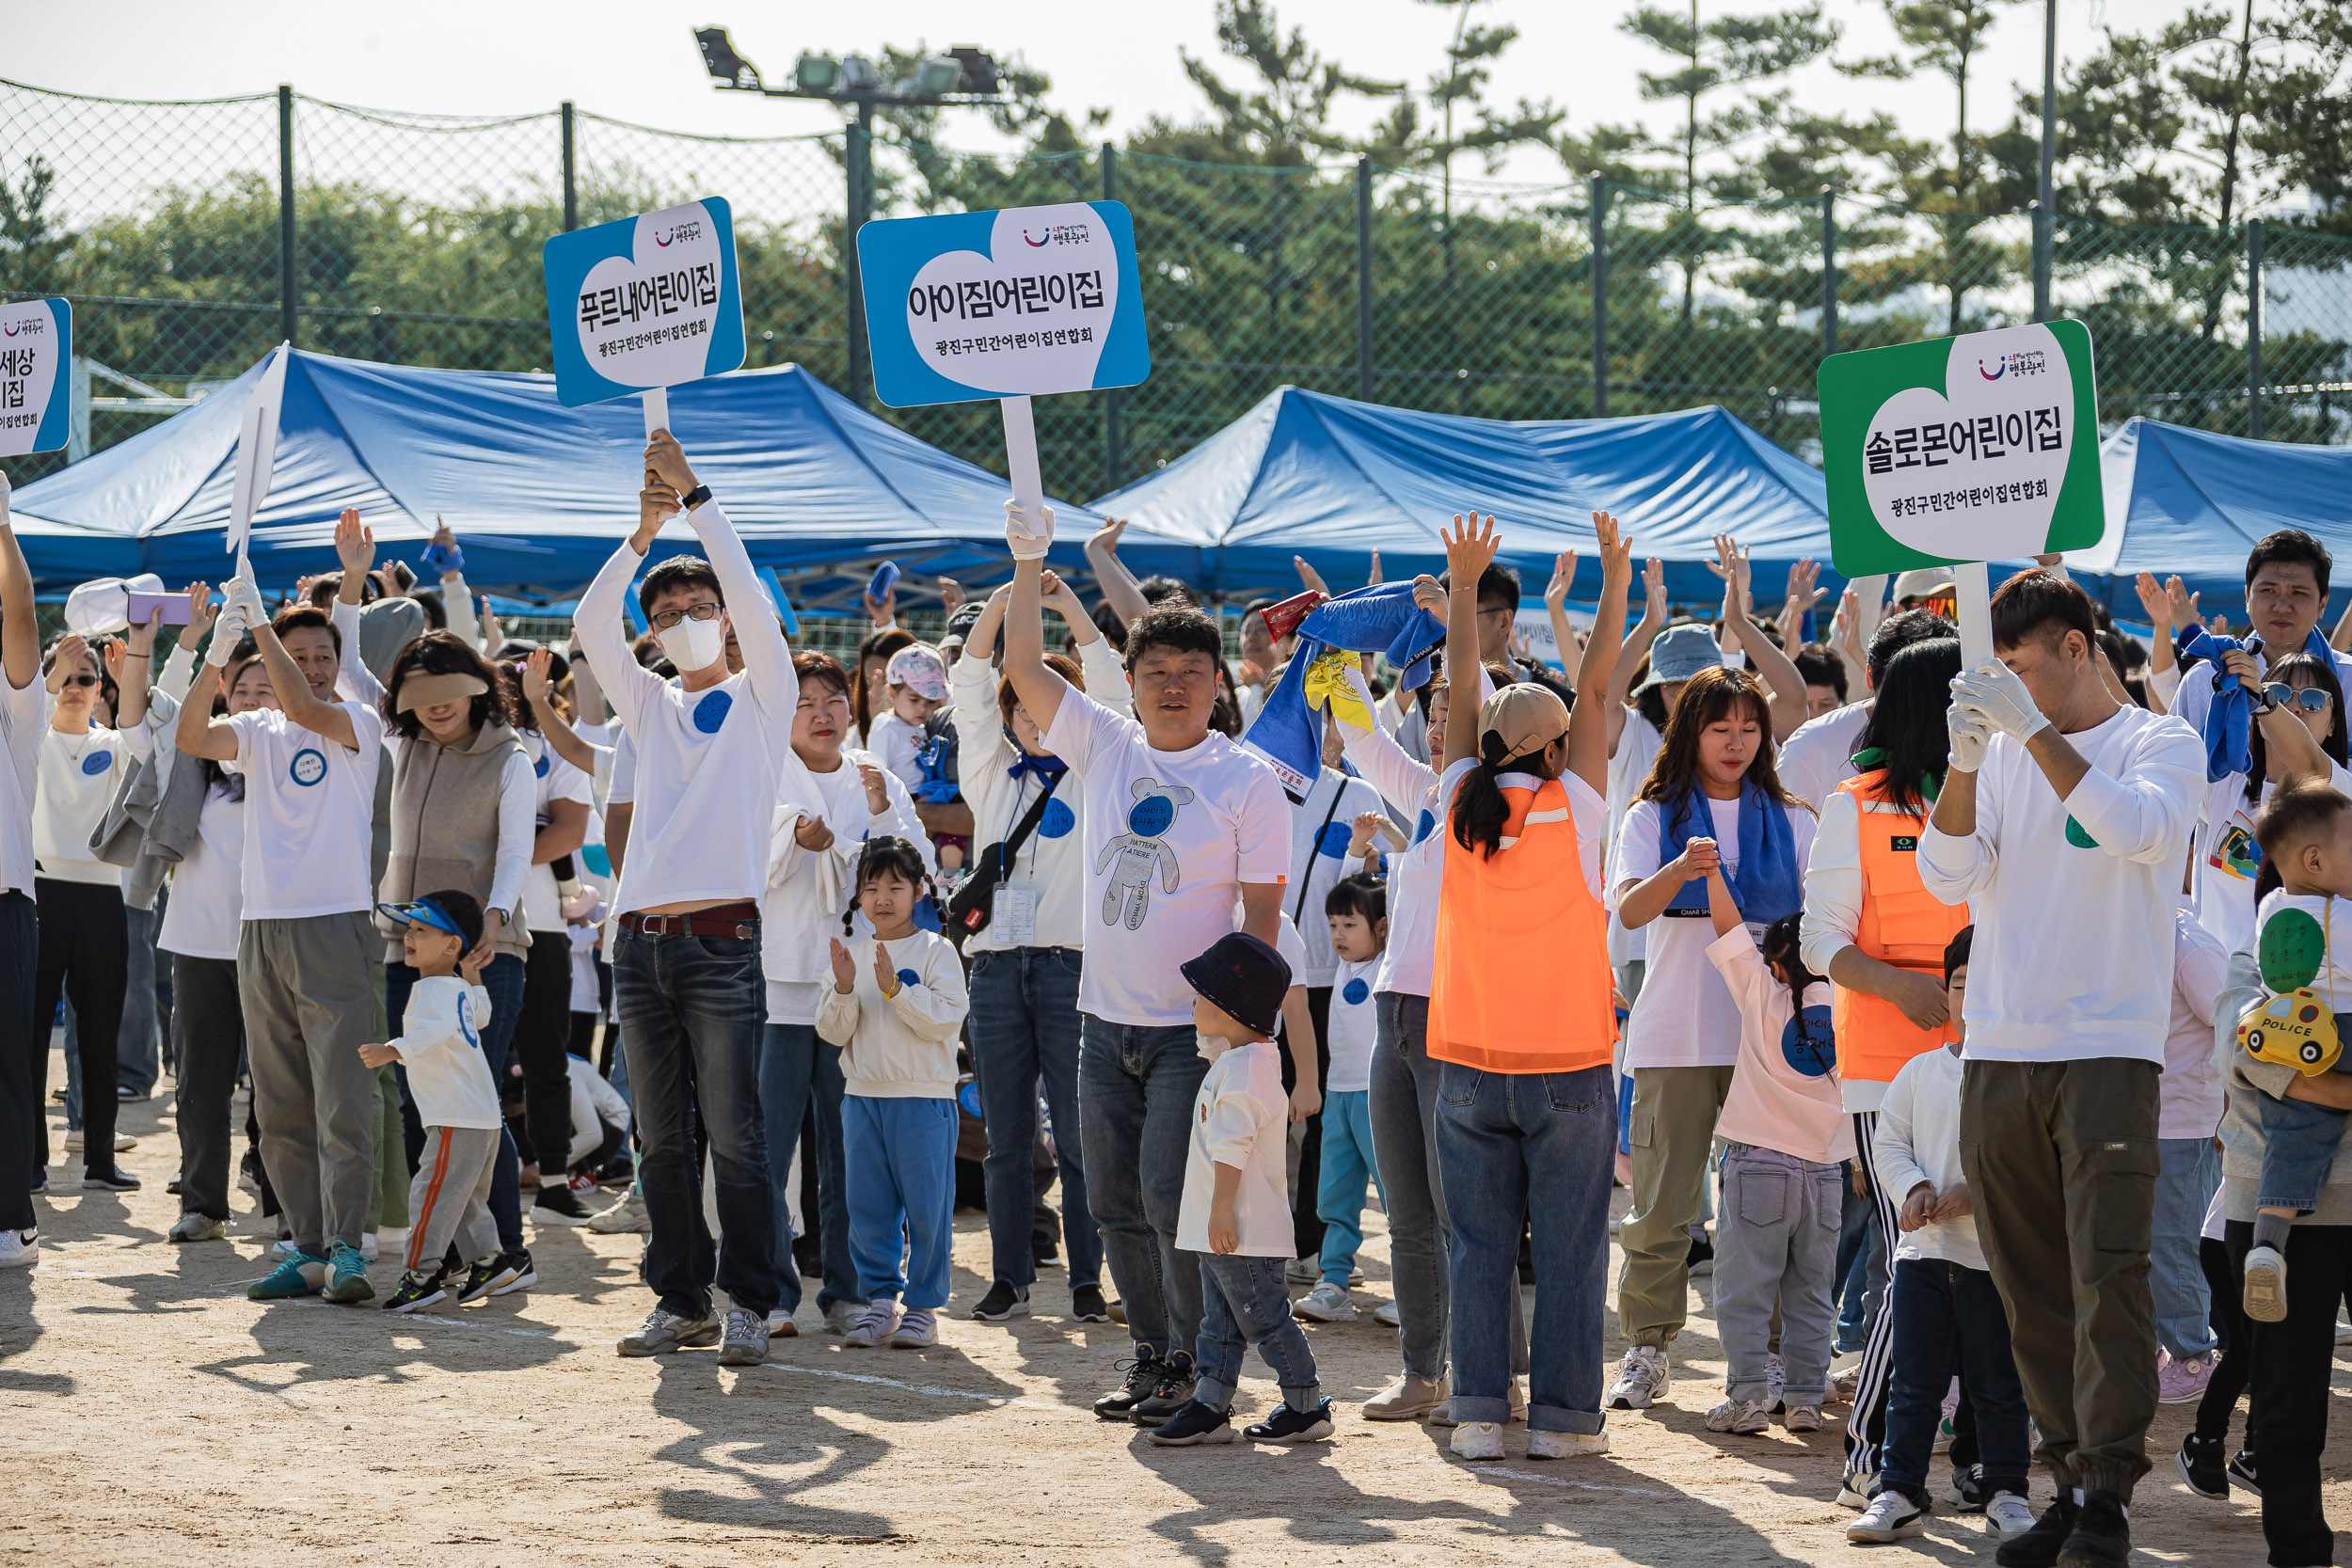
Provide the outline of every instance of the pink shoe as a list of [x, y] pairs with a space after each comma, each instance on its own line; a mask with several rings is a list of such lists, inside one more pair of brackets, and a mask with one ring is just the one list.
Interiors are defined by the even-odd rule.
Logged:
[[2167, 1351], [2159, 1350], [2158, 1372], [2160, 1402], [2169, 1404], [2187, 1403], [2201, 1399], [2211, 1378], [2218, 1353], [2175, 1359]]

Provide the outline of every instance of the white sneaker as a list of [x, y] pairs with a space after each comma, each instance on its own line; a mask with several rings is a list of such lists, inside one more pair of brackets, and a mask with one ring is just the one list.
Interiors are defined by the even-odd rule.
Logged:
[[1391, 1328], [1400, 1326], [1400, 1316], [1396, 1304], [1392, 1300], [1382, 1302], [1375, 1307], [1372, 1315], [1375, 1322]]
[[364, 1259], [371, 1263], [379, 1259], [379, 1242], [377, 1233], [373, 1231], [362, 1232], [359, 1249]]
[[1650, 1407], [1655, 1398], [1668, 1387], [1670, 1377], [1667, 1356], [1661, 1347], [1637, 1345], [1629, 1348], [1621, 1361], [1616, 1380], [1609, 1391], [1607, 1406], [1615, 1409], [1645, 1409]]
[[1294, 1313], [1300, 1319], [1321, 1323], [1353, 1321], [1359, 1314], [1344, 1286], [1323, 1281], [1294, 1304]]
[[1468, 1461], [1487, 1461], [1503, 1459], [1502, 1425], [1493, 1422], [1468, 1422], [1455, 1427], [1450, 1445], [1454, 1456]]
[[2003, 1540], [2012, 1539], [2030, 1530], [2038, 1520], [2026, 1497], [2003, 1490], [1995, 1494], [1985, 1509], [1986, 1517]]
[[1284, 1263], [1285, 1283], [1302, 1285], [1311, 1284], [1320, 1277], [1320, 1262], [1318, 1258], [1291, 1259]]
[[[82, 1150], [86, 1148], [85, 1135], [81, 1130], [69, 1130], [65, 1136], [64, 1147], [69, 1151]], [[117, 1133], [114, 1140], [114, 1146], [117, 1152], [126, 1152], [135, 1148], [137, 1145], [137, 1139], [132, 1135]]]
[[0, 1227], [0, 1268], [34, 1267], [40, 1262], [38, 1229], [19, 1230]]
[[1601, 1455], [1610, 1451], [1610, 1442], [1607, 1433], [1582, 1433], [1537, 1430], [1530, 1432], [1526, 1457], [1532, 1460], [1563, 1459]]
[[2249, 1318], [2258, 1322], [2275, 1323], [2283, 1321], [2287, 1315], [2286, 1267], [2282, 1255], [2276, 1249], [2267, 1245], [2256, 1245], [2247, 1254], [2243, 1282], [2243, 1308]]
[[771, 1338], [781, 1337], [797, 1337], [799, 1331], [792, 1314], [780, 1307], [767, 1314], [766, 1323], [767, 1331]]
[[405, 1226], [400, 1227], [382, 1227], [374, 1234], [379, 1248], [396, 1258], [405, 1252], [410, 1238], [410, 1227]]
[[1838, 1506], [1859, 1512], [1867, 1508], [1878, 1481], [1876, 1472], [1857, 1475], [1847, 1475], [1842, 1478], [1840, 1488], [1835, 1499]]
[[891, 1348], [909, 1349], [931, 1348], [937, 1344], [936, 1314], [933, 1310], [917, 1308], [906, 1310], [887, 1342]]
[[878, 1298], [869, 1303], [864, 1316], [844, 1337], [844, 1348], [876, 1348], [887, 1341], [899, 1326], [900, 1309], [896, 1299]]
[[592, 1233], [604, 1234], [644, 1233], [649, 1231], [649, 1223], [642, 1197], [633, 1193], [625, 1193], [619, 1200], [590, 1219], [587, 1227]]
[[1812, 1404], [1797, 1404], [1785, 1407], [1784, 1428], [1790, 1433], [1815, 1433], [1822, 1430], [1823, 1422], [1820, 1406]]
[[1899, 1491], [1889, 1488], [1879, 1493], [1847, 1531], [1847, 1540], [1858, 1544], [1884, 1544], [1923, 1533], [1925, 1510]]
[[1726, 1400], [1712, 1409], [1705, 1418], [1705, 1428], [1710, 1432], [1741, 1434], [1755, 1434], [1768, 1432], [1771, 1426], [1770, 1404], [1763, 1401]]

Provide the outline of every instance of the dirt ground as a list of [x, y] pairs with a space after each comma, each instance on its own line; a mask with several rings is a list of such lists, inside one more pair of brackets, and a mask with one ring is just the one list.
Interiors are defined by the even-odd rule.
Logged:
[[[1839, 1424], [1809, 1438], [1707, 1434], [1723, 1369], [1703, 1294], [1677, 1349], [1672, 1403], [1612, 1418], [1606, 1459], [1528, 1463], [1516, 1428], [1503, 1464], [1468, 1466], [1449, 1459], [1440, 1429], [1364, 1422], [1353, 1408], [1396, 1370], [1394, 1335], [1370, 1320], [1309, 1329], [1325, 1382], [1342, 1410], [1336, 1440], [1304, 1448], [1155, 1449], [1136, 1428], [1100, 1423], [1088, 1410], [1126, 1348], [1120, 1326], [1072, 1323], [1060, 1271], [1040, 1280], [1037, 1317], [998, 1327], [962, 1319], [986, 1284], [987, 1238], [978, 1214], [959, 1214], [954, 1298], [936, 1350], [852, 1352], [819, 1328], [812, 1298], [767, 1367], [722, 1371], [710, 1352], [624, 1361], [612, 1345], [652, 1305], [635, 1276], [641, 1238], [544, 1226], [531, 1237], [541, 1281], [531, 1293], [397, 1319], [375, 1308], [246, 1300], [269, 1240], [241, 1192], [230, 1244], [167, 1244], [178, 1151], [167, 1097], [122, 1109], [138, 1194], [81, 1194], [78, 1153], [42, 1206], [42, 1264], [0, 1275], [0, 1560], [48, 1564], [246, 1562], [298, 1550], [309, 1562], [716, 1565], [747, 1561], [1076, 1565], [1314, 1561], [1355, 1551], [1381, 1563], [1531, 1561], [1677, 1565], [1992, 1560], [1982, 1518], [1940, 1513], [1905, 1547], [1849, 1547], [1836, 1505]], [[2203, 1502], [2182, 1486], [2171, 1463], [2191, 1407], [2166, 1407], [2150, 1439], [2158, 1465], [2134, 1504], [2139, 1562], [2259, 1563], [2265, 1555], [2251, 1500]], [[1386, 1241], [1375, 1214], [1366, 1269], [1370, 1295], [1387, 1295]], [[1254, 1356], [1236, 1414], [1270, 1408], [1276, 1395]], [[2352, 1367], [2339, 1359], [2333, 1453], [2348, 1451], [2344, 1410]], [[2329, 1512], [2352, 1519], [2352, 1493], [2330, 1473]], [[63, 1107], [51, 1101], [53, 1159], [62, 1147]], [[397, 1277], [389, 1262], [373, 1271], [380, 1293]]]

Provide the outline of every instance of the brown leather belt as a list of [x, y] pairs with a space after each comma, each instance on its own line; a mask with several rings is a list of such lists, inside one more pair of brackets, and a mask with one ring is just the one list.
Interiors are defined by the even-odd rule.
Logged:
[[620, 925], [624, 929], [652, 936], [689, 935], [755, 941], [759, 937], [759, 905], [750, 901], [741, 901], [681, 914], [647, 914], [632, 911], [620, 915]]

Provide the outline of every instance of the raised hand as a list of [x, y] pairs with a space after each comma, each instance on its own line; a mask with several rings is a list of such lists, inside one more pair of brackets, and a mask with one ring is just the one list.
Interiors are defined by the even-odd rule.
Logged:
[[550, 674], [553, 655], [551, 650], [544, 646], [533, 650], [523, 659], [520, 680], [525, 698], [543, 725], [548, 721], [553, 711], [549, 704], [551, 689]]
[[667, 429], [656, 431], [649, 438], [644, 451], [644, 466], [648, 471], [681, 496], [695, 490], [699, 483], [678, 441]]
[[[1050, 506], [1041, 505], [1039, 517], [1032, 518], [1017, 499], [1008, 499], [1005, 506], [1008, 518], [1007, 534], [1009, 547], [1015, 559], [1038, 559], [1045, 555], [1054, 542], [1055, 514]], [[1107, 534], [1116, 541], [1115, 530], [1123, 530], [1124, 523], [1115, 523], [1099, 531], [1093, 538], [1100, 541]]]
[[1734, 612], [1744, 615], [1750, 604], [1750, 561], [1729, 534], [1717, 534], [1712, 537], [1718, 560], [1707, 563], [1708, 570], [1724, 581], [1726, 589], [1726, 601]]
[[845, 995], [852, 993], [855, 988], [855, 970], [850, 952], [838, 938], [830, 939], [830, 958], [836, 993]]
[[[1555, 568], [1544, 594], [1546, 604], [1554, 607], [1564, 606], [1568, 599], [1579, 557], [1578, 552], [1571, 550], [1559, 553], [1555, 560]], [[1596, 513], [1596, 526], [1603, 514]]]
[[2169, 624], [2171, 617], [2171, 601], [2152, 573], [2143, 571], [2137, 575], [2134, 584], [2136, 594], [2153, 627], [2161, 627]]
[[2171, 624], [2178, 627], [2199, 623], [2198, 595], [2188, 593], [2182, 578], [2176, 575], [2168, 578], [2165, 585], [2167, 597], [2171, 607]]
[[1810, 558], [1803, 558], [1792, 564], [1788, 572], [1785, 593], [1785, 613], [1793, 617], [1809, 610], [1826, 594], [1827, 591], [1818, 586], [1820, 569], [1817, 562]]
[[1434, 577], [1422, 573], [1414, 578], [1411, 595], [1416, 606], [1444, 623], [1448, 615], [1448, 596], [1446, 591]]
[[1454, 515], [1451, 530], [1440, 530], [1446, 553], [1450, 581], [1454, 587], [1472, 586], [1497, 555], [1500, 544], [1491, 514], [1482, 519], [1475, 511]]
[[334, 544], [345, 578], [355, 581], [372, 567], [374, 551], [374, 542], [372, 530], [362, 525], [358, 508], [347, 507], [342, 513], [334, 530]]
[[1089, 538], [1086, 548], [1090, 551], [1100, 548], [1116, 552], [1128, 522], [1125, 518], [1108, 519]]
[[874, 972], [878, 989], [885, 999], [893, 997], [902, 987], [892, 966], [885, 944], [877, 938], [873, 945]]
[[960, 583], [955, 579], [944, 576], [939, 578], [939, 589], [944, 613], [951, 615], [965, 603], [965, 595]]
[[[132, 656], [124, 641], [110, 637], [103, 640], [101, 645], [101, 655], [107, 675], [120, 685]], [[142, 628], [132, 628], [135, 631]]]
[[[1630, 580], [1632, 539], [1622, 532], [1618, 520], [1611, 513], [1596, 511], [1592, 515], [1602, 564], [1604, 584]], [[1662, 598], [1662, 565], [1655, 561], [1650, 564], [1658, 569], [1661, 594]], [[1571, 553], [1565, 557], [1568, 570], [1572, 573], [1576, 557]]]
[[680, 496], [673, 487], [661, 481], [650, 477], [640, 492], [641, 517], [638, 534], [641, 541], [650, 539], [668, 519], [677, 515], [682, 509]]
[[1378, 549], [1375, 548], [1370, 553], [1370, 560], [1368, 580], [1368, 586], [1378, 586], [1384, 581]]
[[1046, 570], [1040, 575], [1040, 604], [1041, 610], [1054, 611], [1068, 620], [1084, 619], [1087, 613], [1074, 590], [1054, 571]]
[[1305, 588], [1322, 594], [1327, 598], [1331, 596], [1327, 584], [1313, 566], [1307, 562], [1303, 556], [1294, 555], [1293, 563], [1300, 578]]
[[1645, 603], [1644, 619], [1663, 625], [1668, 616], [1668, 605], [1664, 566], [1660, 558], [1649, 558], [1645, 564], [1643, 575]]
[[211, 589], [205, 582], [198, 581], [190, 585], [186, 592], [189, 601], [189, 621], [182, 635], [183, 644], [191, 647], [207, 634], [215, 619], [216, 611], [212, 602]]

